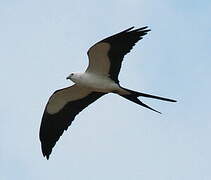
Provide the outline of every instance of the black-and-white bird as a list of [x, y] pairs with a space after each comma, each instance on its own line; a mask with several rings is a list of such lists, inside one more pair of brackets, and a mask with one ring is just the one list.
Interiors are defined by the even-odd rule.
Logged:
[[88, 51], [89, 63], [88, 67], [84, 73], [72, 73], [66, 78], [73, 81], [75, 84], [69, 87], [55, 91], [51, 97], [50, 97], [43, 114], [40, 130], [40, 139], [43, 156], [49, 159], [52, 149], [63, 133], [70, 126], [76, 115], [89, 105], [107, 93], [115, 93], [137, 104], [159, 113], [160, 112], [150, 107], [137, 98], [140, 96], [173, 102], [177, 102], [175, 100], [133, 91], [122, 87], [119, 83], [118, 77], [121, 67], [122, 62], [124, 57], [140, 39], [150, 31], [149, 27], [144, 27], [132, 30], [134, 26], [119, 33], [104, 39], [93, 45]]

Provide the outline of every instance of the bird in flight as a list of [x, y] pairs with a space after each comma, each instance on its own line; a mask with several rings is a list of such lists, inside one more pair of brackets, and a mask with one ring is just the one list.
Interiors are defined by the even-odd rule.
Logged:
[[55, 91], [49, 99], [44, 111], [41, 123], [39, 136], [40, 138], [43, 156], [49, 159], [52, 149], [63, 133], [71, 124], [78, 113], [79, 113], [89, 105], [101, 97], [109, 93], [115, 93], [137, 104], [156, 112], [160, 113], [160, 112], [148, 106], [138, 99], [139, 96], [173, 102], [177, 102], [175, 100], [138, 92], [124, 88], [120, 84], [118, 78], [124, 56], [128, 53], [139, 40], [150, 31], [147, 26], [133, 30], [134, 27], [129, 28], [121, 32], [100, 41], [93, 45], [88, 51], [89, 65], [84, 73], [72, 73], [66, 78], [74, 82], [75, 84], [69, 87]]

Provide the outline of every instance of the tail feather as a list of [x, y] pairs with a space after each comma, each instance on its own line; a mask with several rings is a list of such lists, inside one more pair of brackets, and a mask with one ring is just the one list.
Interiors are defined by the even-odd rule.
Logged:
[[124, 88], [120, 87], [123, 89], [128, 92], [130, 93], [128, 94], [118, 94], [121, 96], [131, 101], [144, 107], [156, 112], [161, 114], [162, 113], [158, 111], [145, 104], [138, 99], [139, 96], [150, 98], [158, 99], [160, 100], [172, 102], [176, 102], [177, 101], [172, 99], [156, 96], [152, 95], [138, 92]]
[[141, 101], [135, 96], [131, 95], [119, 95], [131, 101], [144, 107], [156, 112], [161, 114], [162, 113], [158, 111], [145, 104]]
[[158, 96], [147, 94], [135, 91], [120, 87], [123, 89], [129, 92], [133, 95], [137, 97], [141, 96], [144, 97], [157, 99], [165, 101], [174, 102], [178, 102], [175, 100], [171, 99]]

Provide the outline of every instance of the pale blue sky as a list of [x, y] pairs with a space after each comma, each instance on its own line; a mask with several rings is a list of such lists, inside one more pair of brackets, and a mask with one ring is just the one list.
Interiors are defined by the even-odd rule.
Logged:
[[[211, 75], [211, 25], [210, 21], [211, 13], [211, 2], [207, 0], [202, 1], [162, 0], [118, 0], [96, 1], [40, 0], [0, 1], [0, 58], [1, 62], [0, 71], [1, 92], [0, 115], [1, 124], [0, 129], [0, 180], [41, 180], [45, 179], [58, 180], [80, 179], [91, 180], [156, 180], [211, 180], [211, 146], [210, 142], [211, 134], [211, 113], [210, 109]], [[169, 103], [141, 98], [144, 102], [161, 111], [162, 115], [150, 111], [115, 95], [108, 95], [100, 99], [78, 115], [70, 128], [62, 137], [54, 149], [49, 161], [42, 157], [38, 135], [40, 123], [44, 107], [50, 95], [57, 89], [70, 85], [65, 78], [70, 72], [84, 71], [88, 62], [86, 54], [89, 47], [103, 38], [123, 30], [131, 26], [140, 27], [147, 25], [152, 30], [125, 58], [120, 76], [120, 81], [123, 86], [140, 91], [177, 99], [179, 103]]]

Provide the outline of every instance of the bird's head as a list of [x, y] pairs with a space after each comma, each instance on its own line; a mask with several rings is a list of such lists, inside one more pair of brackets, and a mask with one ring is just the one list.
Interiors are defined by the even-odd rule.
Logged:
[[80, 81], [81, 77], [81, 73], [72, 73], [65, 79], [68, 79], [74, 82], [74, 83], [78, 83]]
[[74, 73], [71, 73], [70, 75], [66, 77], [67, 81], [68, 79], [71, 80], [72, 80], [74, 76]]

